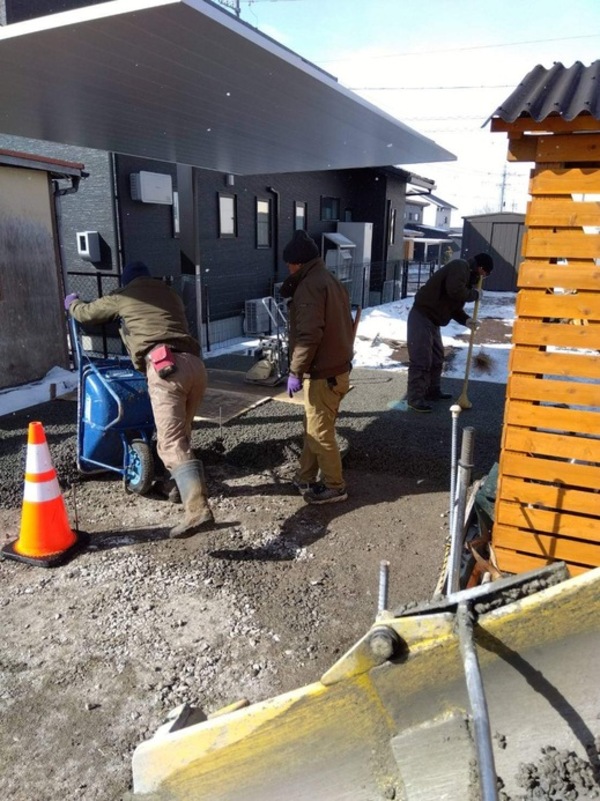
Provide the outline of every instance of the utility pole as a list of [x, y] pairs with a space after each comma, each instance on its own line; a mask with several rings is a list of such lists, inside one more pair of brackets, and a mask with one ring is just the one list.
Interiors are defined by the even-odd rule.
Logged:
[[240, 0], [215, 0], [219, 3], [224, 6], [233, 10], [239, 19], [241, 13], [240, 4]]
[[500, 211], [503, 211], [505, 204], [505, 197], [507, 178], [507, 166], [505, 163], [503, 170], [502, 181], [500, 187], [501, 191], [500, 192]]

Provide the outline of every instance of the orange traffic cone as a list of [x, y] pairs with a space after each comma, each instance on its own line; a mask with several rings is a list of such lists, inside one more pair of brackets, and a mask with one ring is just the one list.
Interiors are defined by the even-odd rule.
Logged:
[[59, 487], [56, 472], [53, 466], [43, 427], [40, 422], [31, 422], [29, 425], [25, 480], [20, 532], [18, 540], [4, 546], [1, 551], [4, 556], [32, 564], [49, 567], [59, 564], [67, 560], [82, 545], [81, 538], [70, 528], [66, 508]]

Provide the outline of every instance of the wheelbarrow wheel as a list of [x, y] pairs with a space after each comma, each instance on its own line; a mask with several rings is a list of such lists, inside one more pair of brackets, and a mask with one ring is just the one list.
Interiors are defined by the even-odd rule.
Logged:
[[154, 462], [150, 445], [143, 440], [133, 440], [128, 445], [128, 464], [125, 472], [124, 479], [125, 487], [128, 492], [139, 494], [144, 494], [148, 492], [152, 486], [154, 479]]

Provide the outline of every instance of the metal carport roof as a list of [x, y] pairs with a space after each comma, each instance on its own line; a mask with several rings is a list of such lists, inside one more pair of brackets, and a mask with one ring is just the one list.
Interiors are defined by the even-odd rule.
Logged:
[[115, 0], [101, 4], [0, 27], [0, 131], [4, 133], [197, 166], [239, 175], [447, 161], [455, 158], [451, 153], [338, 84], [334, 78], [215, 5], [203, 0]]

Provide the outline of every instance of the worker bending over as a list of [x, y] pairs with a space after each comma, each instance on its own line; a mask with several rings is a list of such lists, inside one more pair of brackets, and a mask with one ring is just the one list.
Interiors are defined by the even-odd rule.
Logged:
[[160, 280], [152, 278], [148, 266], [138, 261], [127, 265], [123, 271], [120, 289], [89, 303], [81, 301], [75, 292], [65, 297], [65, 309], [80, 323], [102, 324], [118, 319], [120, 335], [135, 368], [147, 375], [149, 395], [156, 425], [158, 455], [175, 481], [184, 506], [184, 520], [169, 531], [172, 538], [186, 537], [214, 524], [214, 518], [207, 499], [207, 490], [202, 462], [194, 457], [191, 444], [192, 422], [207, 388], [207, 372], [200, 355], [200, 344], [189, 333], [182, 300], [177, 293]]
[[431, 277], [417, 292], [407, 320], [407, 343], [409, 359], [407, 403], [410, 410], [427, 413], [433, 411], [429, 401], [452, 398], [451, 394], [442, 391], [440, 384], [444, 358], [444, 350], [439, 326], [448, 325], [451, 319], [474, 330], [480, 325], [464, 312], [464, 304], [478, 299], [478, 291], [475, 287], [481, 277], [489, 276], [493, 268], [493, 260], [489, 254], [481, 253], [468, 260], [454, 259], [435, 272]]

